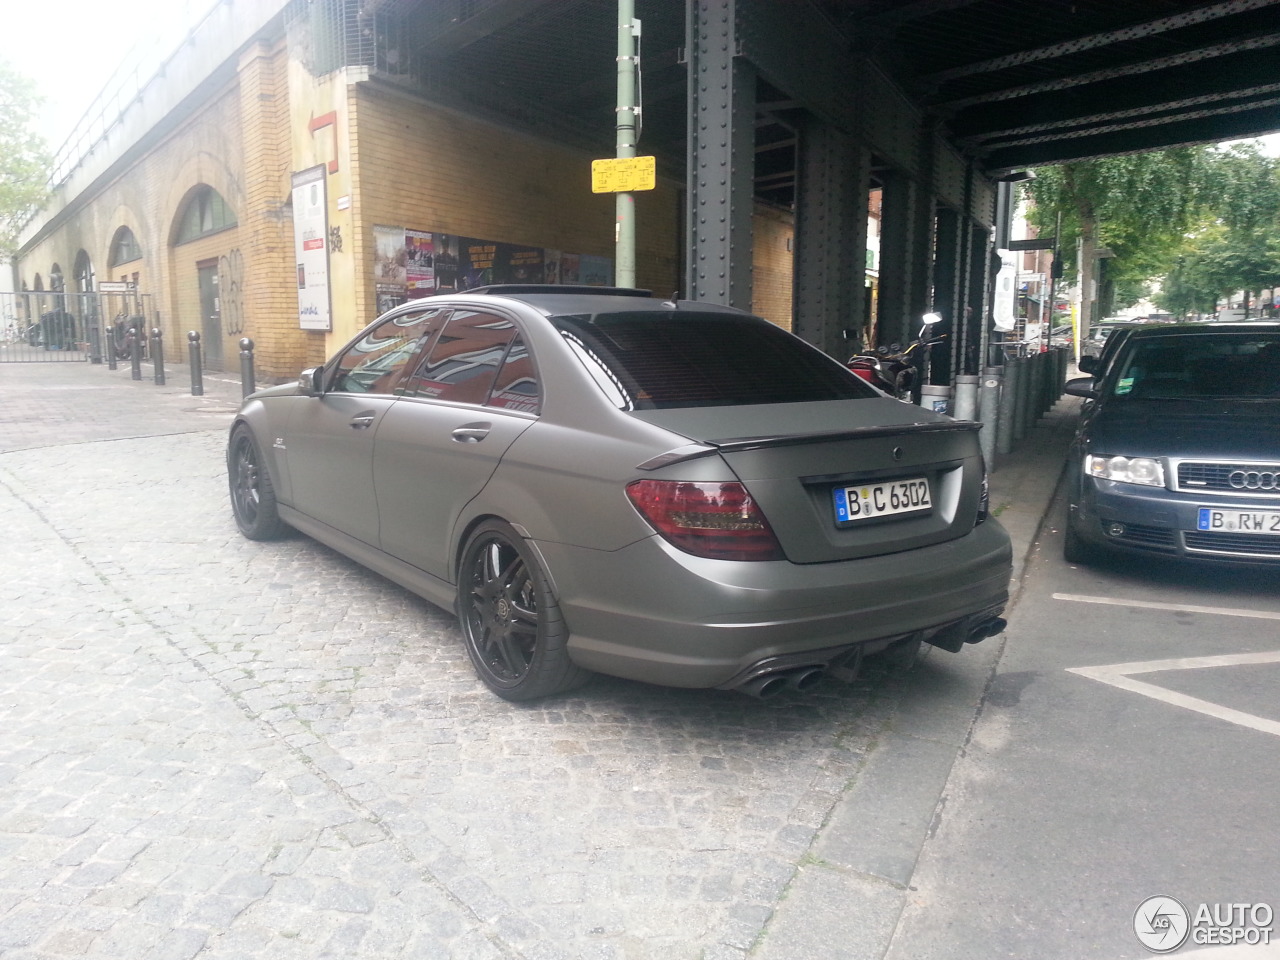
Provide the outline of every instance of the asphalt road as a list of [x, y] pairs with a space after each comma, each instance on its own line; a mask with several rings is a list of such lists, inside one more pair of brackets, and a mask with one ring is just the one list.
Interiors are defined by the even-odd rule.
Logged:
[[[1201, 905], [1259, 904], [1280, 908], [1280, 574], [1232, 568], [1193, 567], [1121, 558], [1090, 568], [1068, 566], [1061, 558], [1062, 499], [1058, 499], [1031, 562], [995, 675], [986, 690], [982, 710], [945, 790], [934, 834], [925, 847], [887, 957], [893, 960], [1017, 957], [1134, 958], [1153, 955], [1134, 936], [1134, 913], [1148, 896], [1174, 897], [1194, 915]], [[1238, 947], [1211, 955], [1254, 957], [1266, 952]]]

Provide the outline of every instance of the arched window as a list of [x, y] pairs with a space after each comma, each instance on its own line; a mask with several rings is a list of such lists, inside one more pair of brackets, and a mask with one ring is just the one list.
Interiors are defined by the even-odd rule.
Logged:
[[142, 251], [131, 229], [125, 225], [117, 230], [112, 242], [109, 254], [109, 267], [113, 268], [119, 265], [140, 259], [142, 255]]
[[238, 225], [234, 212], [218, 193], [210, 187], [202, 185], [190, 195], [180, 215], [175, 244], [181, 244]]
[[83, 293], [93, 292], [95, 287], [95, 272], [91, 260], [86, 251], [82, 250], [77, 253], [74, 278], [76, 292]]

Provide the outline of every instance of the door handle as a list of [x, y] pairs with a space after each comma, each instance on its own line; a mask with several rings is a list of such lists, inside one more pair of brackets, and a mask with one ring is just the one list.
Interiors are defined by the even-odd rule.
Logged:
[[492, 427], [492, 423], [473, 423], [463, 425], [453, 430], [451, 436], [454, 441], [462, 443], [478, 443], [487, 436]]
[[348, 425], [352, 428], [357, 430], [368, 428], [373, 423], [377, 415], [371, 412], [358, 415], [352, 418]]

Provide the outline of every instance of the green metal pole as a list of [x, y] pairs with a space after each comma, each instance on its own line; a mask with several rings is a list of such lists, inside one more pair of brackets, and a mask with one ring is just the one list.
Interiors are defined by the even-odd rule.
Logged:
[[[618, 26], [616, 140], [618, 158], [634, 158], [636, 154], [637, 129], [636, 80], [638, 57], [636, 53], [640, 22], [634, 19], [634, 0], [618, 0]], [[615, 284], [621, 287], [634, 287], [636, 282], [635, 227], [635, 205], [632, 193], [617, 193], [616, 198], [616, 223], [615, 227], [616, 267]]]

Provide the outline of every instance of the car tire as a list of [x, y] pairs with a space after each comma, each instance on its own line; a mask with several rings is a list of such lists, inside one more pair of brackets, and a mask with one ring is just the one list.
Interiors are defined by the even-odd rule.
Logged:
[[246, 538], [259, 541], [277, 539], [285, 535], [289, 527], [279, 518], [277, 501], [271, 479], [257, 444], [248, 428], [242, 424], [233, 430], [228, 448], [227, 459], [229, 490], [233, 514], [238, 528]]
[[479, 678], [497, 695], [512, 702], [530, 700], [566, 692], [585, 683], [591, 674], [573, 663], [567, 651], [568, 631], [545, 574], [532, 550], [509, 524], [497, 519], [482, 522], [468, 538], [459, 568], [457, 610], [468, 653]]
[[1065, 561], [1073, 564], [1088, 565], [1097, 561], [1101, 555], [1101, 550], [1097, 547], [1081, 538], [1076, 531], [1073, 522], [1069, 518], [1064, 527], [1063, 556]]

